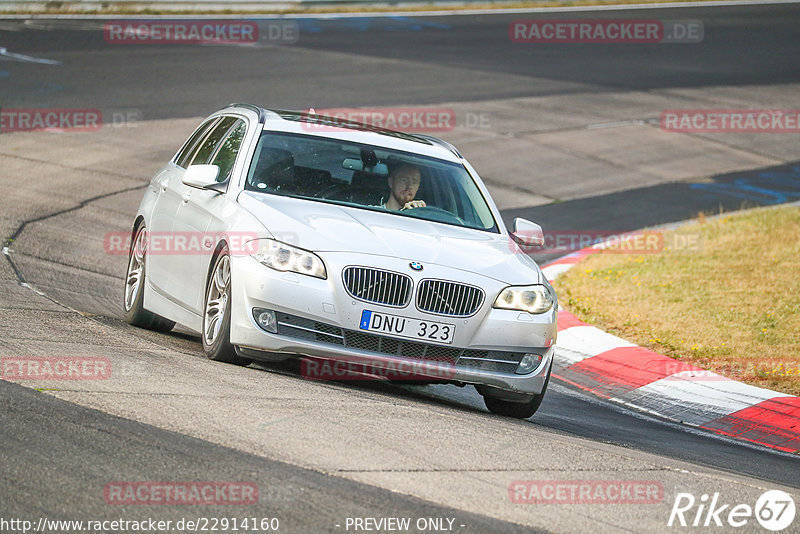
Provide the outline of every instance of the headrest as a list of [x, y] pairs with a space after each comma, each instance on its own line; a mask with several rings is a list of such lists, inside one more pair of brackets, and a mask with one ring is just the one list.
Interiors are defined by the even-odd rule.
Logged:
[[388, 188], [387, 177], [384, 175], [376, 174], [363, 171], [354, 171], [351, 183], [352, 188], [360, 188], [379, 189]]

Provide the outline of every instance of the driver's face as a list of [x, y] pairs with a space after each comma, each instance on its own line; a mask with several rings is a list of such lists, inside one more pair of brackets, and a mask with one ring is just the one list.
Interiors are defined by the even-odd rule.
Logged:
[[419, 188], [421, 179], [419, 170], [411, 167], [404, 167], [397, 170], [389, 179], [389, 184], [393, 195], [401, 206], [414, 199]]

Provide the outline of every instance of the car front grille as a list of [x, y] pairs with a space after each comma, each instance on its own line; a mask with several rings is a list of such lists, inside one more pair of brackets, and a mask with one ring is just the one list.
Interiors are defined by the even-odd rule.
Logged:
[[459, 359], [459, 365], [475, 369], [503, 372], [511, 374], [514, 374], [524, 353], [499, 351], [479, 350], [465, 350]]
[[348, 266], [343, 271], [344, 286], [349, 294], [356, 299], [394, 307], [404, 307], [409, 303], [413, 284], [410, 277], [399, 273], [366, 267]]
[[497, 351], [466, 349], [402, 340], [358, 331], [345, 329], [325, 323], [280, 312], [277, 314], [278, 324], [278, 334], [287, 337], [327, 344], [337, 345], [379, 354], [422, 360], [474, 369], [512, 374], [513, 375], [524, 353], [518, 352]]
[[424, 279], [419, 284], [416, 299], [416, 305], [419, 310], [439, 315], [463, 317], [470, 316], [476, 313], [484, 301], [484, 292], [480, 288], [464, 284], [440, 280]]

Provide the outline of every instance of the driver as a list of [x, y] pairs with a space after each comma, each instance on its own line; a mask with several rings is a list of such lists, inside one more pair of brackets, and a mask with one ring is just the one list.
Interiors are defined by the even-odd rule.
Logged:
[[426, 207], [426, 203], [422, 200], [414, 200], [420, 185], [421, 179], [421, 174], [419, 168], [411, 164], [402, 164], [392, 170], [387, 179], [390, 190], [390, 194], [388, 199], [383, 205], [384, 208], [395, 211], [414, 208]]

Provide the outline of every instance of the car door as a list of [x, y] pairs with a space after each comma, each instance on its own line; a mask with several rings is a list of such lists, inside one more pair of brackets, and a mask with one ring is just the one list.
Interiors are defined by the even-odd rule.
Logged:
[[172, 256], [175, 252], [172, 240], [172, 231], [175, 217], [182, 200], [182, 193], [186, 186], [181, 181], [188, 162], [192, 160], [202, 141], [219, 121], [218, 116], [203, 123], [196, 129], [173, 159], [153, 180], [151, 185], [157, 195], [148, 223], [148, 229], [150, 241], [147, 264], [147, 276], [149, 284], [161, 294], [170, 297], [170, 291], [174, 286]]
[[[194, 188], [185, 186], [173, 226], [174, 239], [181, 239], [185, 244], [185, 254], [176, 254], [174, 258], [175, 274], [181, 278], [176, 284], [174, 295], [180, 304], [197, 313], [201, 313], [203, 304], [207, 271], [216, 242], [215, 236], [208, 231], [213, 215], [226, 201], [225, 196], [216, 191]], [[224, 183], [229, 179], [246, 131], [246, 122], [241, 118], [225, 116], [205, 139], [195, 155], [191, 164], [212, 164], [221, 167], [216, 181]]]

